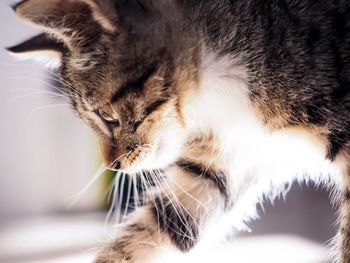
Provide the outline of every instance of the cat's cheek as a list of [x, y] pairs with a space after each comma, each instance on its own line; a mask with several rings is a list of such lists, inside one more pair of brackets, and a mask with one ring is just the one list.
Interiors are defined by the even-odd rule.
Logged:
[[176, 162], [181, 153], [182, 148], [185, 142], [185, 131], [182, 126], [179, 122], [176, 114], [174, 110], [174, 106], [170, 105], [166, 110], [162, 112], [157, 121], [153, 123], [154, 126], [148, 129], [153, 130], [152, 134], [148, 133], [148, 140], [152, 146], [152, 149], [146, 158], [144, 159], [143, 164], [144, 165], [143, 169], [164, 169]]
[[153, 141], [152, 145], [153, 145], [152, 149], [143, 160], [129, 168], [134, 171], [161, 169], [166, 169], [170, 165], [176, 162], [180, 155], [183, 143], [183, 139], [180, 132], [176, 133], [177, 132], [167, 132], [163, 131], [161, 135], [157, 135]]
[[183, 132], [179, 129], [175, 129], [175, 130], [164, 133], [161, 137], [158, 143], [158, 148], [156, 152], [156, 158], [155, 162], [163, 168], [165, 168], [170, 165], [174, 163], [179, 157], [181, 153], [182, 146], [184, 145], [184, 137]]

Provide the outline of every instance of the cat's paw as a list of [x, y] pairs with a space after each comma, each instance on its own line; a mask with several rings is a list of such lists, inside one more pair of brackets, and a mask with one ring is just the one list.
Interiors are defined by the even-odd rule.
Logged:
[[94, 262], [95, 263], [135, 263], [132, 259], [132, 257], [130, 256], [123, 255], [118, 253], [108, 252], [102, 252]]
[[[134, 256], [135, 251], [131, 251], [133, 250], [120, 245], [118, 241], [112, 246], [109, 246], [104, 248], [98, 255], [98, 256], [94, 262], [95, 263], [136, 263]], [[131, 248], [132, 246], [130, 246], [131, 243], [129, 245]]]
[[99, 252], [97, 257], [93, 263], [146, 263], [151, 262], [158, 250], [159, 244], [153, 243], [147, 233], [143, 231], [138, 232], [134, 231], [136, 232], [131, 232], [127, 235], [122, 236], [110, 243], [106, 246]]

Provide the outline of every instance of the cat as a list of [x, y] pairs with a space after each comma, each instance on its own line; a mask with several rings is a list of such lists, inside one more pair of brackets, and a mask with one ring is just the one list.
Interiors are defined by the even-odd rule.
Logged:
[[345, 0], [248, 0], [242, 1], [214, 0], [27, 0], [13, 6], [17, 16], [45, 32], [8, 50], [17, 56], [46, 60], [51, 57], [60, 70], [66, 93], [71, 99], [73, 109], [95, 132], [99, 139], [105, 164], [112, 170], [138, 174], [147, 173], [158, 185], [146, 203], [131, 214], [114, 240], [102, 249], [95, 263], [126, 262], [135, 263], [152, 262], [164, 247], [185, 253], [214, 236], [224, 236], [232, 225], [239, 230], [246, 228], [246, 223], [257, 214], [256, 205], [266, 197], [273, 198], [283, 192], [292, 181], [313, 181], [333, 189], [333, 198], [340, 204], [340, 221], [336, 262], [350, 263], [350, 38], [350, 2]]

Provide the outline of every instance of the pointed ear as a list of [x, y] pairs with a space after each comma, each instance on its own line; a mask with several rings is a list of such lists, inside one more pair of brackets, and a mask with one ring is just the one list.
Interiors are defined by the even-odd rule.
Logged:
[[61, 43], [49, 37], [47, 34], [43, 33], [21, 43], [15, 46], [6, 49], [14, 56], [20, 60], [33, 60], [41, 63], [48, 67], [52, 68], [56, 68], [61, 65], [61, 61], [63, 54], [66, 50], [65, 46]]
[[68, 47], [72, 46], [72, 42], [83, 41], [84, 35], [93, 32], [98, 32], [102, 30], [109, 32], [113, 32], [116, 30], [114, 20], [116, 19], [113, 11], [113, 7], [110, 0], [24, 0], [13, 7], [17, 15], [24, 20], [34, 26], [42, 29], [46, 32], [54, 36], [65, 43]]

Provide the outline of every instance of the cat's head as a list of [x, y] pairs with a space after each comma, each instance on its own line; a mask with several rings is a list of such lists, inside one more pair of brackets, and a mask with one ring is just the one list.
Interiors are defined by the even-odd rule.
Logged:
[[[45, 33], [9, 49], [13, 53], [28, 57], [39, 58], [50, 55], [54, 57], [55, 64], [59, 64], [65, 91], [69, 96], [76, 112], [98, 135], [105, 163], [109, 168], [130, 171], [162, 168], [174, 162], [184, 142], [186, 131], [186, 123], [183, 111], [190, 91], [196, 84], [198, 51], [192, 44], [190, 35], [183, 31], [180, 12], [168, 1], [158, 1], [154, 4], [146, 0], [24, 0], [14, 7], [18, 16], [33, 25], [42, 29]], [[163, 16], [165, 9], [172, 9], [169, 16]]]

